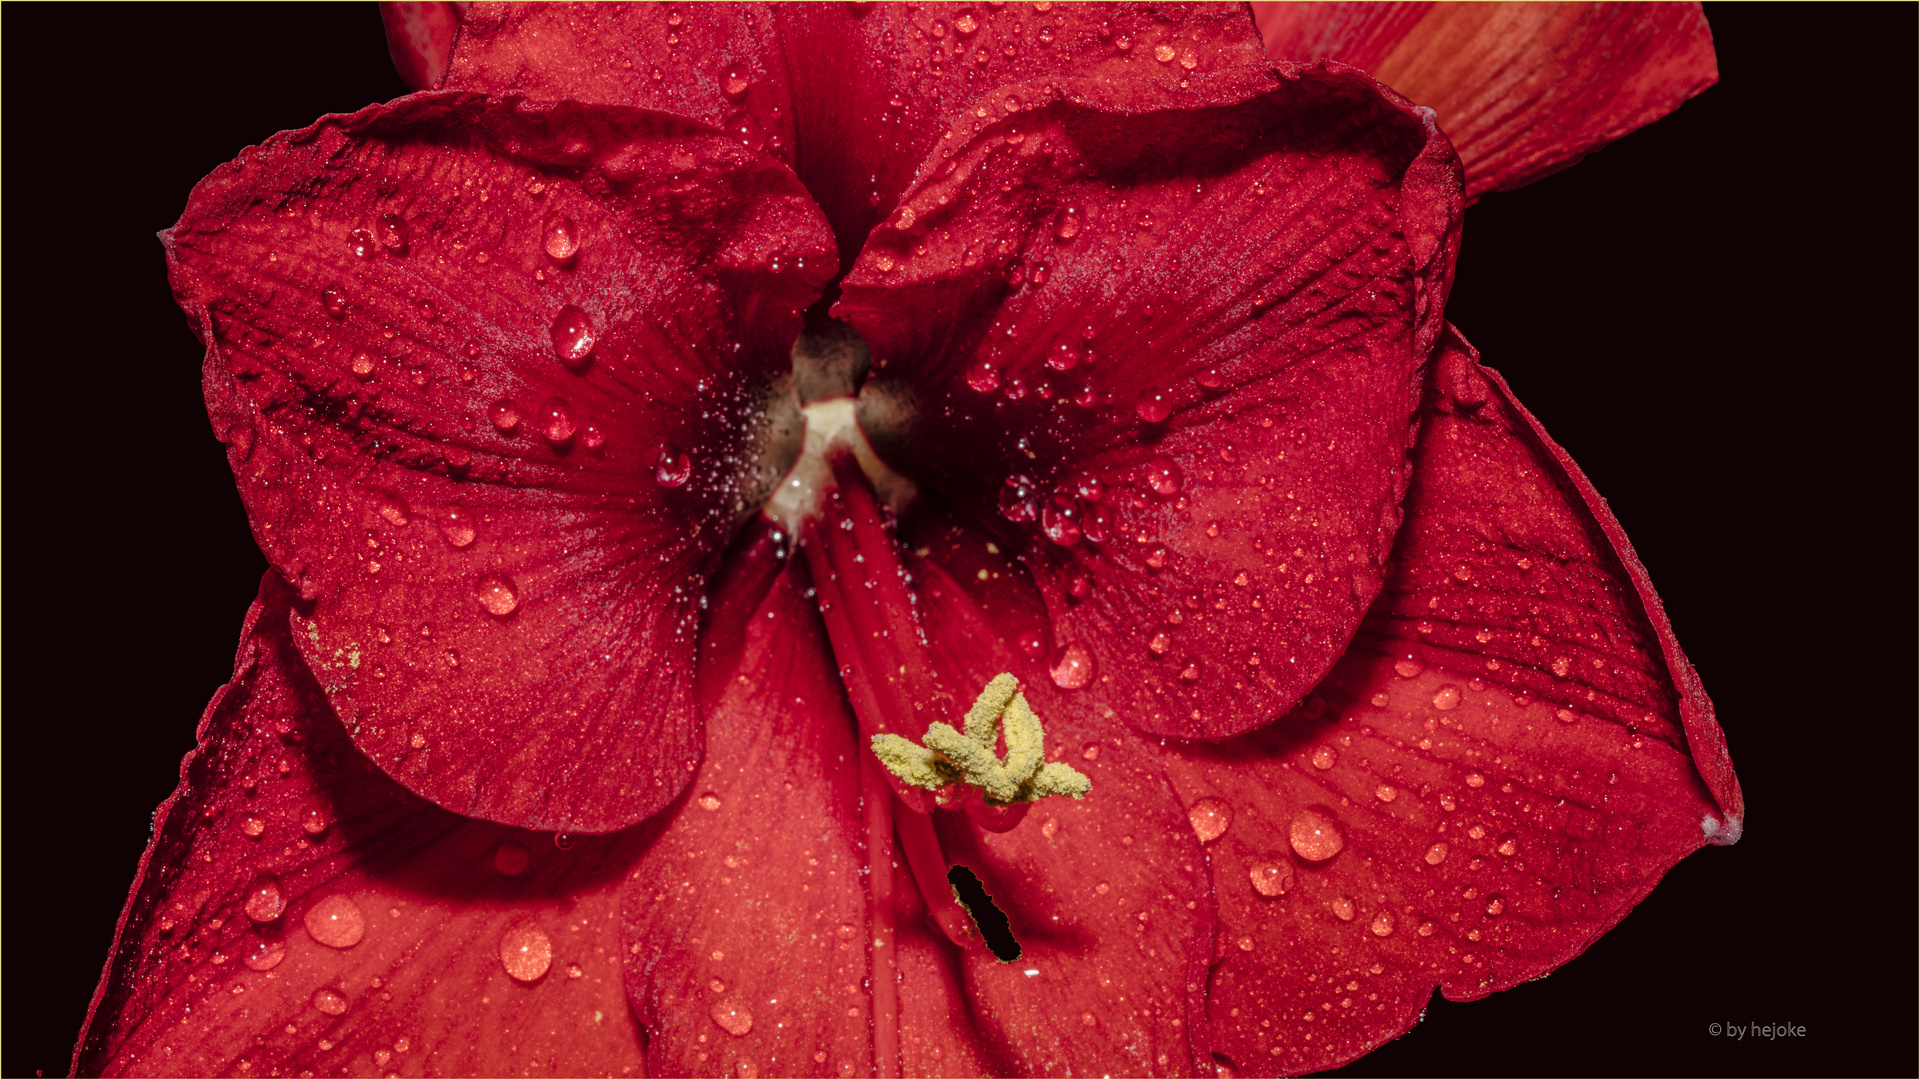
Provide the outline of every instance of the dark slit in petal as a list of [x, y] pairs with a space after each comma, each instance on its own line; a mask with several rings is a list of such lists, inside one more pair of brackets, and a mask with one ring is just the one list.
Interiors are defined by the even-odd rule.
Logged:
[[1010, 963], [1020, 958], [1021, 946], [1011, 932], [1009, 920], [994, 902], [972, 870], [965, 866], [955, 865], [948, 870], [947, 879], [953, 888], [956, 899], [968, 913], [991, 951], [1002, 963]]

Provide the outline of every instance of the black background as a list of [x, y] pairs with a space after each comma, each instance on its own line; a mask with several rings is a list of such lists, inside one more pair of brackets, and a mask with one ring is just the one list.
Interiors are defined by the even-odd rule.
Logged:
[[[1666, 119], [1554, 177], [1470, 209], [1450, 316], [1589, 473], [1629, 531], [1718, 707], [1750, 807], [1744, 841], [1689, 857], [1614, 931], [1551, 977], [1466, 1006], [1436, 1000], [1421, 1026], [1352, 1068], [1396, 1074], [1911, 1074], [1915, 1069], [1915, 245], [1915, 8], [1710, 7], [1722, 82]], [[401, 94], [373, 4], [317, 7], [7, 7], [6, 344], [14, 350], [5, 479], [15, 513], [5, 567], [13, 589], [12, 710], [4, 729], [4, 1074], [64, 1073], [155, 806], [167, 795], [203, 704], [228, 675], [239, 624], [263, 569], [198, 388], [201, 351], [169, 296], [156, 231], [172, 223], [197, 179], [270, 133]], [[1772, 1041], [1710, 1036], [1711, 1022], [1804, 1024], [1805, 1035]]]

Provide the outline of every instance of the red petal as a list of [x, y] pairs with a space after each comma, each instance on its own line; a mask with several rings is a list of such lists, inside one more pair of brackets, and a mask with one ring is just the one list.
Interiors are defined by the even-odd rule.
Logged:
[[1437, 984], [1451, 1000], [1470, 1000], [1539, 976], [1574, 957], [1623, 917], [1676, 861], [1706, 843], [1737, 839], [1742, 809], [1718, 727], [1617, 525], [1571, 464], [1456, 335], [1443, 344], [1392, 578], [1349, 654], [1300, 709], [1270, 728], [1224, 744], [1181, 748], [1168, 763], [1184, 798], [1222, 800], [1233, 822], [1211, 853], [1224, 930], [1209, 997], [1215, 1051], [1237, 1072], [1305, 1073], [1338, 1065], [1411, 1028]]
[[1023, 629], [1044, 624], [1045, 611], [1037, 591], [974, 538], [927, 513], [923, 508], [901, 523], [903, 546], [918, 553], [909, 560], [943, 684], [975, 691], [1000, 672], [1015, 672], [1045, 729], [1049, 760], [1064, 761], [1092, 778], [1092, 793], [1081, 801], [1053, 797], [1034, 804], [1020, 825], [1007, 833], [983, 832], [961, 813], [934, 814], [947, 859], [973, 869], [1008, 920], [1023, 954], [1006, 965], [981, 951], [959, 957], [974, 1017], [993, 1053], [993, 1071], [1007, 1075], [1181, 1075], [1212, 1071], [1204, 1027], [1204, 985], [1214, 922], [1202, 852], [1152, 744], [1131, 731], [1098, 694], [1061, 692], [1046, 677], [1046, 661], [1014, 650]]
[[76, 1057], [79, 1074], [232, 1075], [354, 1074], [507, 1075], [531, 1062], [565, 1075], [638, 1075], [644, 1051], [619, 981], [617, 890], [646, 835], [580, 839], [563, 852], [551, 837], [460, 818], [404, 791], [353, 750], [300, 659], [287, 629], [291, 591], [270, 573], [248, 618], [232, 682], [216, 694], [200, 724], [197, 747], [182, 763], [180, 785], [159, 811]]
[[459, 4], [438, 2], [381, 2], [380, 8], [393, 62], [403, 81], [414, 90], [436, 89], [444, 72], [460, 23]]
[[825, 223], [787, 170], [677, 118], [594, 105], [539, 107], [452, 94], [416, 96], [276, 138], [205, 180], [167, 241], [176, 293], [207, 344], [206, 391], [262, 549], [302, 593], [298, 642], [359, 747], [408, 788], [458, 812], [529, 827], [606, 832], [635, 822], [672, 801], [700, 750], [691, 673], [701, 583], [756, 486], [768, 484], [750, 417], [770, 381], [786, 373], [798, 314], [834, 268]]
[[1044, 12], [900, 3], [877, 5], [811, 4], [767, 5], [477, 5], [466, 18], [445, 85], [498, 92], [517, 89], [542, 98], [571, 97], [667, 109], [704, 120], [793, 163], [832, 221], [849, 262], [870, 229], [884, 219], [936, 140], [995, 86], [1053, 75], [1170, 76], [1218, 71], [1260, 60], [1260, 43], [1244, 7], [1230, 4], [1118, 5], [1060, 4]]
[[860, 256], [837, 310], [867, 338], [876, 362], [862, 423], [888, 462], [973, 515], [1025, 564], [1047, 601], [1053, 647], [1081, 646], [1108, 677], [1101, 696], [1136, 728], [1186, 737], [1224, 737], [1267, 721], [1289, 707], [1335, 662], [1379, 587], [1404, 488], [1420, 368], [1437, 333], [1460, 222], [1457, 163], [1432, 127], [1357, 72], [1285, 66], [1190, 80], [1192, 87], [1120, 79], [1028, 84], [996, 90], [990, 114], [961, 129]]
[[1453, 140], [1465, 167], [1469, 202], [1490, 191], [1512, 190], [1572, 164], [1584, 156], [1670, 112], [1718, 81], [1717, 63], [1705, 15], [1698, 3], [1435, 4], [1255, 3], [1269, 56], [1285, 60], [1335, 59], [1361, 67], [1411, 100], [1437, 110], [1439, 127]]
[[[738, 657], [703, 682], [709, 742], [700, 773], [657, 843], [637, 865], [625, 914], [629, 993], [649, 1032], [649, 1071], [670, 1075], [875, 1075], [875, 1024], [900, 1032], [911, 1076], [929, 1067], [978, 1071], [978, 1058], [953, 981], [937, 971], [944, 958], [927, 944], [911, 879], [902, 876], [895, 890], [910, 906], [876, 929], [865, 879], [868, 862], [859, 770], [868, 763], [817, 614], [788, 572], [766, 582], [733, 581], [719, 593], [718, 611], [750, 611], [746, 619], [726, 620], [739, 648]], [[905, 958], [906, 977], [921, 994], [900, 993], [894, 1015], [875, 1016], [867, 944], [895, 923], [916, 943]], [[754, 550], [755, 564], [778, 565], [769, 550]], [[960, 1026], [950, 1024], [949, 1011], [963, 1014]]]

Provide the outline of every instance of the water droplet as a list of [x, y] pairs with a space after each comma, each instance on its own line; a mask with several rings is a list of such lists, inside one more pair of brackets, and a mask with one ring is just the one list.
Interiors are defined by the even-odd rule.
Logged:
[[1449, 849], [1445, 843], [1436, 843], [1429, 848], [1424, 857], [1425, 861], [1428, 865], [1438, 865], [1446, 859]]
[[514, 980], [529, 983], [537, 981], [548, 972], [552, 959], [552, 943], [547, 934], [535, 923], [529, 921], [515, 924], [504, 932], [499, 943], [499, 955], [502, 966]]
[[1432, 699], [1433, 706], [1439, 711], [1450, 711], [1458, 706], [1461, 701], [1461, 693], [1457, 687], [1450, 685], [1444, 685], [1436, 692]]
[[285, 957], [287, 949], [284, 941], [255, 938], [245, 948], [241, 956], [243, 964], [253, 971], [268, 971], [277, 966]]
[[1065, 207], [1060, 210], [1056, 216], [1054, 224], [1054, 234], [1058, 240], [1065, 241], [1071, 240], [1079, 235], [1083, 224], [1080, 211], [1077, 207]]
[[496, 429], [503, 433], [510, 433], [518, 427], [521, 421], [521, 416], [517, 406], [510, 400], [504, 398], [495, 401], [489, 408], [488, 413], [490, 421]]
[[365, 935], [366, 925], [362, 912], [353, 900], [343, 894], [333, 894], [322, 899], [309, 908], [304, 917], [304, 925], [309, 935], [321, 944], [340, 949], [349, 948], [359, 943]]
[[697, 801], [699, 806], [704, 810], [711, 811], [717, 811], [721, 805], [721, 799], [716, 793], [709, 791], [700, 795]]
[[577, 425], [566, 401], [558, 397], [550, 397], [543, 403], [539, 417], [539, 424], [542, 436], [551, 443], [558, 445], [567, 443], [575, 434]]
[[308, 835], [317, 836], [323, 833], [330, 827], [331, 818], [324, 810], [318, 807], [308, 807], [303, 812], [301, 820], [301, 827]]
[[445, 540], [452, 546], [458, 549], [466, 547], [473, 543], [476, 535], [474, 516], [470, 511], [456, 507], [449, 507], [440, 515], [439, 528]]
[[710, 1016], [717, 1025], [732, 1035], [738, 1037], [747, 1035], [752, 1029], [753, 1017], [743, 1002], [736, 998], [729, 997], [713, 1005], [710, 1011]]
[[836, 936], [843, 942], [852, 940], [857, 934], [857, 928], [850, 924], [841, 924], [836, 930]]
[[1256, 860], [1249, 865], [1249, 876], [1253, 887], [1260, 896], [1274, 898], [1285, 894], [1292, 886], [1294, 873], [1291, 861], [1283, 856], [1276, 856]]
[[242, 821], [241, 830], [244, 835], [251, 839], [257, 839], [265, 830], [265, 822], [257, 816], [249, 816]]
[[1311, 763], [1316, 769], [1326, 770], [1332, 768], [1337, 762], [1337, 752], [1328, 747], [1322, 746], [1315, 749], [1311, 757]]
[[1391, 913], [1381, 912], [1371, 921], [1369, 928], [1372, 933], [1379, 937], [1386, 937], [1393, 933], [1395, 926], [1395, 920]]
[[344, 294], [338, 288], [326, 288], [322, 294], [323, 307], [327, 315], [336, 321], [343, 320], [347, 313], [348, 303]]
[[1398, 658], [1393, 665], [1396, 673], [1403, 678], [1412, 678], [1421, 674], [1425, 669], [1425, 662], [1418, 650], [1409, 649]]
[[1006, 478], [999, 493], [998, 502], [1001, 515], [1008, 520], [1018, 523], [1032, 522], [1039, 516], [1037, 484], [1029, 477], [1017, 474]]
[[1124, 33], [1115, 38], [1114, 43], [1117, 50], [1124, 53], [1130, 50], [1132, 45], [1132, 38]]
[[1162, 63], [1169, 63], [1175, 58], [1175, 49], [1169, 44], [1163, 43], [1155, 47], [1153, 54], [1156, 60]]
[[1183, 474], [1181, 469], [1171, 458], [1164, 456], [1156, 456], [1148, 462], [1146, 473], [1147, 483], [1156, 493], [1166, 497], [1179, 494], [1183, 484]]
[[1095, 889], [1096, 895], [1106, 895], [1110, 890], [1111, 886], [1106, 882], [1101, 882], [1096, 885]]
[[552, 260], [563, 263], [573, 258], [580, 249], [580, 237], [577, 225], [568, 215], [554, 212], [545, 222], [543, 241], [544, 250]]
[[563, 851], [569, 850], [575, 845], [575, 840], [572, 835], [564, 832], [555, 832], [553, 835], [553, 843], [556, 849]]
[[1562, 708], [1556, 711], [1555, 715], [1558, 720], [1564, 723], [1574, 723], [1578, 718], [1578, 714], [1569, 709]]
[[1183, 68], [1190, 71], [1196, 68], [1198, 63], [1198, 56], [1193, 50], [1189, 49], [1182, 54], [1180, 58], [1180, 63]]
[[1038, 660], [1045, 654], [1045, 637], [1037, 631], [1029, 631], [1024, 633], [1019, 637], [1017, 645], [1021, 652], [1031, 659]]
[[1078, 643], [1069, 643], [1055, 650], [1050, 667], [1050, 675], [1055, 685], [1064, 690], [1078, 690], [1090, 684], [1096, 672], [1095, 660], [1090, 651]]
[[1508, 834], [1501, 837], [1496, 846], [1496, 850], [1501, 856], [1510, 857], [1517, 853], [1517, 837], [1512, 834]]
[[1079, 543], [1085, 534], [1080, 523], [1080, 511], [1076, 501], [1069, 495], [1059, 494], [1048, 501], [1041, 513], [1042, 530], [1049, 540], [1060, 546], [1069, 547]]
[[1469, 787], [1477, 789], [1481, 787], [1485, 784], [1485, 777], [1476, 772], [1471, 774], [1465, 779]]
[[661, 487], [678, 488], [687, 483], [691, 476], [692, 468], [692, 461], [689, 455], [670, 445], [662, 445], [657, 452], [655, 463], [655, 480]]
[[410, 226], [399, 214], [383, 214], [375, 223], [374, 234], [381, 247], [396, 256], [403, 255], [407, 252], [410, 236]]
[[728, 71], [722, 81], [722, 91], [731, 100], [737, 101], [744, 97], [750, 88], [750, 82], [745, 76], [736, 71]]
[[583, 426], [580, 433], [580, 441], [582, 446], [589, 451], [598, 451], [605, 443], [605, 434], [597, 425], [590, 423]]
[[1350, 898], [1342, 896], [1334, 899], [1330, 905], [1332, 912], [1343, 921], [1350, 921], [1355, 917], [1356, 911], [1354, 903]]
[[1336, 856], [1344, 848], [1344, 838], [1333, 815], [1323, 808], [1309, 807], [1296, 814], [1289, 827], [1289, 837], [1292, 848], [1303, 860], [1312, 863], [1326, 862]]
[[348, 235], [348, 245], [350, 250], [355, 256], [364, 258], [370, 256], [376, 249], [376, 243], [372, 233], [363, 229], [355, 229]]
[[1234, 812], [1230, 803], [1216, 797], [1208, 796], [1196, 801], [1188, 807], [1189, 821], [1196, 835], [1203, 844], [1215, 841], [1226, 832], [1233, 820]]
[[578, 979], [584, 977], [584, 971], [581, 965], [577, 963], [568, 963], [566, 970], [567, 976], [571, 979]]
[[1156, 424], [1166, 421], [1172, 413], [1172, 403], [1169, 395], [1162, 391], [1149, 391], [1144, 393], [1135, 401], [1135, 415], [1143, 423]]
[[1389, 785], [1382, 784], [1377, 786], [1374, 794], [1377, 799], [1381, 801], [1390, 803], [1396, 799], [1398, 794], [1397, 789]]
[[990, 393], [998, 389], [1001, 384], [999, 372], [993, 363], [985, 359], [971, 366], [966, 375], [966, 381], [969, 387], [978, 393]]
[[350, 369], [356, 378], [364, 381], [370, 378], [374, 372], [375, 365], [371, 357], [364, 350], [355, 353], [350, 362]]
[[1099, 758], [1101, 751], [1099, 744], [1095, 743], [1089, 743], [1083, 748], [1081, 756], [1083, 760], [1091, 762], [1095, 761]]
[[326, 1015], [336, 1017], [344, 1014], [348, 1008], [347, 999], [337, 991], [323, 988], [313, 994], [311, 1000], [312, 1007]]
[[403, 498], [395, 494], [382, 492], [374, 495], [374, 503], [377, 513], [388, 523], [397, 527], [403, 527], [410, 523], [410, 509]]
[[1165, 547], [1158, 545], [1148, 551], [1143, 560], [1146, 566], [1153, 570], [1161, 570], [1167, 565], [1169, 553]]
[[478, 581], [478, 598], [482, 607], [492, 615], [503, 618], [509, 616], [517, 609], [519, 602], [516, 585], [510, 577], [499, 574], [487, 574]]
[[244, 903], [245, 914], [255, 923], [269, 923], [280, 918], [287, 905], [286, 894], [279, 880], [271, 875], [264, 875], [254, 880]]
[[1500, 895], [1496, 894], [1489, 897], [1485, 910], [1487, 915], [1497, 917], [1504, 911], [1504, 899]]
[[556, 317], [551, 328], [551, 339], [555, 353], [564, 365], [574, 370], [584, 367], [591, 356], [597, 340], [595, 327], [590, 317], [576, 305], [565, 305]]
[[500, 873], [507, 876], [516, 876], [526, 871], [530, 862], [530, 850], [523, 844], [514, 840], [505, 840], [497, 847], [494, 856], [494, 867]]
[[1164, 655], [1171, 649], [1171, 638], [1165, 631], [1156, 633], [1149, 641], [1148, 646], [1149, 650], [1156, 655]]
[[971, 13], [963, 13], [954, 21], [953, 28], [960, 36], [971, 36], [979, 27], [979, 23]]

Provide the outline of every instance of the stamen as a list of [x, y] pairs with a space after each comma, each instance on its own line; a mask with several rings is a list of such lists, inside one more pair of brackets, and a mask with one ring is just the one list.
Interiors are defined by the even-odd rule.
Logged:
[[[1027, 703], [1012, 674], [1003, 673], [988, 683], [964, 718], [964, 733], [938, 721], [929, 726], [921, 746], [893, 733], [873, 736], [871, 743], [874, 754], [902, 783], [937, 791], [960, 781], [981, 789], [988, 804], [1028, 803], [1053, 794], [1082, 799], [1090, 792], [1091, 780], [1063, 763], [1044, 763], [1044, 735], [1040, 720]], [[994, 757], [994, 743], [1003, 733], [1008, 752], [1004, 760]]]

